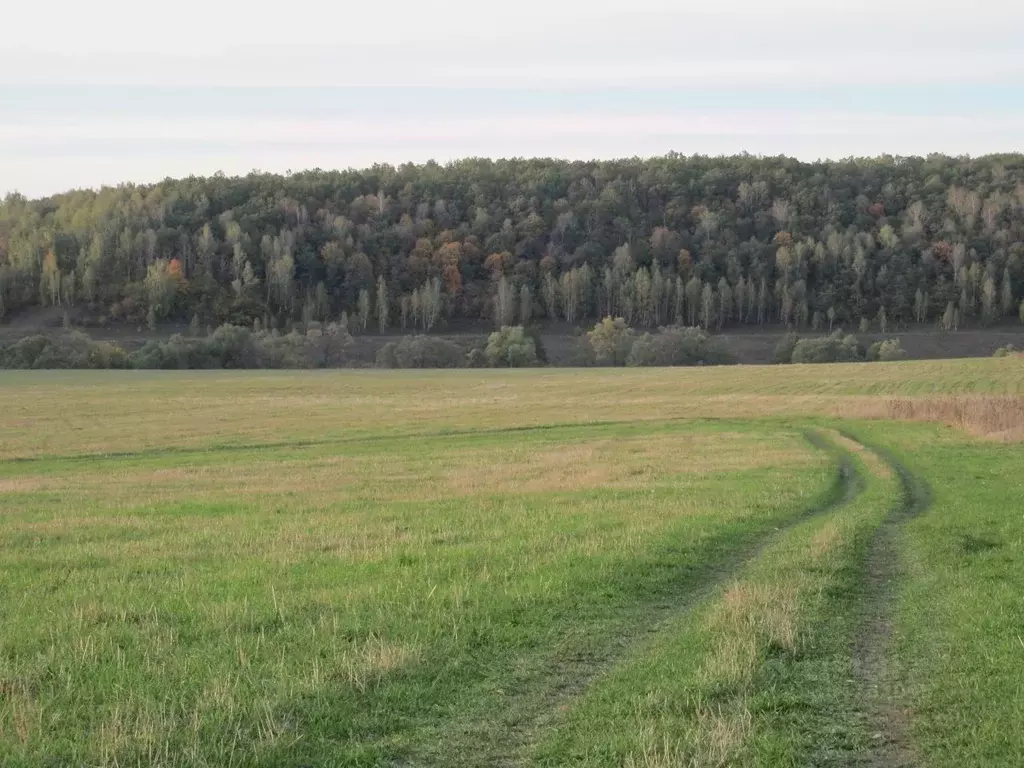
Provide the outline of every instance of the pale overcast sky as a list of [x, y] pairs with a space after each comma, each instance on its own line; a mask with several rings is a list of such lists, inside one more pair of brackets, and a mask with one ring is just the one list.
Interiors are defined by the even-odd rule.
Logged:
[[807, 159], [879, 154], [978, 153], [1024, 150], [1024, 10], [1019, 3], [978, 0], [971, 4], [921, 1], [721, 0], [700, 3], [644, 0], [616, 3], [579, 0], [518, 0], [514, 3], [294, 0], [290, 3], [190, 0], [161, 5], [115, 0], [57, 0], [6, 8], [0, 54], [0, 194], [16, 189], [30, 196], [124, 181], [147, 182], [168, 176], [345, 167], [474, 156], [612, 157], [676, 152], [788, 154]]

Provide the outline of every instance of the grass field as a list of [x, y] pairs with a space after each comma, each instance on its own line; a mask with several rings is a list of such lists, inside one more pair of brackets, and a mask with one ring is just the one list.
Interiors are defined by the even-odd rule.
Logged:
[[882, 364], [689, 369], [411, 373], [342, 372], [0, 373], [0, 764], [7, 766], [415, 766], [1024, 765], [1024, 506], [1024, 361], [1011, 359]]

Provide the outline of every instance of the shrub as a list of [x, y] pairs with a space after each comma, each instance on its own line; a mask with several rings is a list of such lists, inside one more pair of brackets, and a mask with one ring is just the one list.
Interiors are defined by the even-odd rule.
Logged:
[[23, 338], [12, 344], [0, 350], [0, 363], [4, 368], [23, 369], [31, 369], [44, 350], [52, 342], [48, 337], [40, 335]]
[[583, 358], [591, 364], [619, 366], [627, 364], [636, 337], [635, 332], [628, 326], [623, 318], [612, 318], [608, 316], [598, 323], [586, 335], [583, 348]]
[[375, 364], [377, 368], [395, 369], [400, 367], [397, 361], [397, 352], [398, 342], [391, 341], [385, 344], [378, 350], [375, 356]]
[[329, 339], [318, 332], [314, 335], [308, 336], [294, 332], [282, 335], [275, 332], [262, 331], [253, 335], [256, 357], [256, 367], [278, 369], [291, 369], [317, 367], [327, 367], [334, 364]]
[[867, 353], [867, 360], [872, 361], [895, 361], [905, 359], [907, 355], [906, 351], [902, 348], [898, 339], [888, 339], [883, 341], [873, 343]]
[[413, 368], [417, 369], [434, 368], [459, 368], [464, 364], [464, 356], [459, 346], [445, 339], [421, 335], [404, 336], [397, 342], [388, 342], [376, 354], [376, 363], [379, 368]]
[[193, 362], [193, 351], [189, 344], [179, 335], [175, 335], [165, 342], [151, 341], [130, 356], [131, 367], [139, 369], [186, 369], [198, 366]]
[[841, 330], [828, 336], [799, 340], [794, 347], [791, 359], [793, 363], [821, 363], [850, 362], [864, 359], [864, 356], [856, 336], [850, 335], [843, 336]]
[[488, 363], [484, 349], [480, 347], [473, 347], [466, 356], [467, 365], [472, 368], [482, 368], [487, 367]]
[[541, 364], [546, 364], [548, 361], [546, 350], [544, 345], [538, 327], [530, 325], [525, 327], [525, 333], [533, 341], [537, 360]]
[[[163, 354], [164, 344], [158, 341], [151, 340], [141, 348], [132, 353], [129, 358], [131, 367], [137, 369], [161, 369], [165, 367]], [[179, 367], [175, 365], [169, 367]]]
[[122, 369], [130, 367], [129, 357], [125, 350], [119, 346], [105, 342], [92, 342], [88, 355], [89, 368], [98, 369]]
[[189, 367], [241, 369], [261, 367], [259, 353], [252, 333], [248, 328], [234, 325], [222, 325], [209, 337], [202, 340], [197, 344], [194, 352], [195, 358], [199, 364]]
[[164, 342], [151, 341], [130, 356], [131, 366], [140, 369], [205, 369], [300, 368], [340, 365], [344, 359], [344, 352], [351, 340], [347, 333], [332, 325], [307, 337], [296, 333], [282, 334], [272, 331], [253, 332], [241, 326], [222, 325], [205, 338], [191, 341], [177, 334]]
[[348, 359], [348, 352], [353, 340], [346, 327], [339, 323], [328, 323], [308, 332], [304, 338], [303, 345], [303, 352], [310, 365], [322, 368], [342, 367]]
[[[251, 346], [251, 334], [245, 329], [237, 329], [245, 332], [244, 338], [224, 330], [228, 327], [222, 326], [205, 340], [190, 343], [177, 333], [166, 341], [150, 341], [130, 356], [131, 367], [138, 369], [186, 369], [225, 368], [223, 354], [225, 349]], [[243, 357], [247, 365], [232, 364], [227, 367], [257, 367], [255, 349], [251, 354]], [[228, 344], [229, 333], [233, 334]]]
[[647, 333], [633, 342], [627, 364], [631, 366], [683, 366], [727, 364], [736, 361], [724, 341], [710, 337], [707, 333], [698, 328], [687, 328], [671, 327], [661, 329], [655, 334]]
[[526, 367], [538, 365], [535, 343], [532, 338], [525, 333], [523, 326], [503, 326], [500, 330], [491, 334], [484, 352], [488, 364], [493, 367]]
[[1020, 355], [1024, 354], [1024, 351], [1018, 349], [1011, 343], [999, 348], [993, 353], [993, 357], [1001, 358]]
[[128, 359], [123, 349], [105, 342], [96, 342], [81, 332], [69, 331], [53, 337], [38, 335], [24, 338], [0, 350], [0, 367], [26, 369], [85, 369], [122, 368], [128, 366]]
[[785, 334], [774, 350], [773, 362], [777, 364], [786, 364], [792, 362], [793, 354], [795, 348], [799, 340], [798, 334], [790, 333]]
[[262, 318], [269, 312], [266, 304], [259, 300], [249, 296], [224, 296], [216, 305], [216, 316], [225, 325], [243, 326], [247, 328], [252, 327], [254, 320], [258, 318]]

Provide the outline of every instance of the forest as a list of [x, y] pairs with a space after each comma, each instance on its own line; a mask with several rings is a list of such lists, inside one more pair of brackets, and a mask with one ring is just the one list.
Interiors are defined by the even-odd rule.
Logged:
[[0, 319], [34, 307], [65, 307], [82, 325], [186, 323], [205, 327], [226, 324], [290, 330], [295, 323], [342, 322], [351, 332], [436, 331], [453, 323], [486, 322], [498, 327], [549, 320], [577, 325], [611, 315], [634, 327], [699, 326], [708, 332], [738, 325], [781, 324], [797, 330], [831, 331], [840, 327], [895, 329], [914, 323], [933, 323], [947, 330], [1024, 319], [1024, 155], [891, 157], [807, 163], [783, 157], [670, 156], [580, 163], [548, 159], [470, 160], [395, 167], [185, 179], [71, 192], [33, 201], [14, 193], [0, 202]]

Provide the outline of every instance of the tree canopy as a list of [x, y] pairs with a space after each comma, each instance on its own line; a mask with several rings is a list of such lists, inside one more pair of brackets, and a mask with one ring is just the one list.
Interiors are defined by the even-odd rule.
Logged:
[[167, 319], [284, 328], [289, 321], [340, 321], [356, 332], [392, 328], [428, 331], [455, 319], [483, 319], [499, 327], [546, 318], [577, 324], [612, 315], [641, 328], [677, 323], [713, 330], [740, 324], [784, 323], [795, 328], [832, 329], [836, 324], [934, 322], [992, 323], [1005, 316], [1017, 318], [1024, 287], [1024, 155], [891, 157], [807, 163], [783, 157], [689, 157], [673, 154], [658, 158], [584, 162], [468, 159], [445, 165], [375, 166], [367, 169], [184, 179], [63, 194], [35, 201], [11, 194], [0, 205], [0, 316], [34, 305], [72, 307], [95, 321], [161, 322]]

